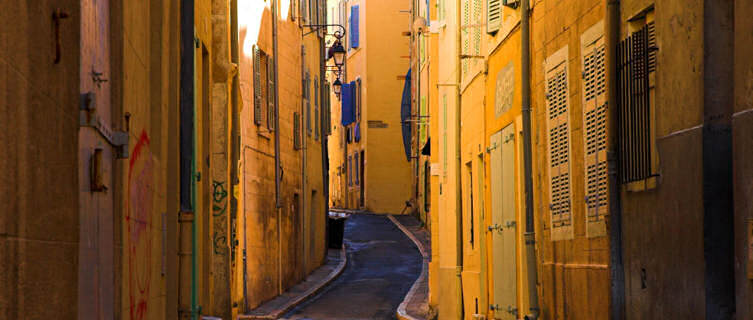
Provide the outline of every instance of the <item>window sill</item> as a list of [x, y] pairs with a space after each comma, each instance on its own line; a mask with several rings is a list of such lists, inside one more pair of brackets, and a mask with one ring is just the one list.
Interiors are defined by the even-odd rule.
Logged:
[[645, 179], [624, 184], [624, 188], [629, 192], [639, 192], [652, 190], [657, 188], [658, 184], [658, 176], [653, 176]]

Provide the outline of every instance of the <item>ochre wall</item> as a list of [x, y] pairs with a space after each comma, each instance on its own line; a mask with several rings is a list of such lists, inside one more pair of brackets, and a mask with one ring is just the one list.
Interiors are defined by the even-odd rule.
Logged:
[[[607, 237], [586, 238], [584, 202], [577, 199], [584, 199], [585, 181], [583, 155], [584, 151], [581, 70], [581, 37], [584, 32], [605, 18], [605, 10], [603, 1], [590, 0], [564, 1], [541, 0], [532, 4], [531, 31], [531, 93], [533, 130], [532, 134], [533, 154], [534, 211], [537, 229], [536, 233], [537, 253], [540, 265], [539, 271], [541, 315], [545, 319], [608, 319], [609, 284], [608, 271], [609, 254]], [[553, 241], [552, 236], [549, 193], [550, 193], [547, 147], [548, 142], [545, 70], [545, 59], [567, 46], [568, 89], [570, 126], [570, 164], [571, 211], [573, 234], [569, 239]]]
[[[239, 64], [241, 111], [240, 115], [241, 135], [241, 188], [242, 216], [239, 221], [240, 246], [247, 249], [246, 274], [247, 308], [251, 309], [283, 292], [299, 282], [311, 271], [320, 265], [325, 257], [324, 238], [324, 207], [325, 203], [321, 159], [321, 131], [318, 141], [307, 135], [304, 110], [302, 106], [302, 63], [305, 63], [310, 73], [312, 91], [314, 79], [319, 75], [319, 49], [316, 34], [311, 34], [302, 39], [302, 33], [309, 28], [300, 29], [300, 21], [289, 18], [278, 21], [278, 50], [279, 122], [280, 144], [280, 158], [282, 170], [281, 193], [281, 208], [275, 208], [274, 149], [274, 133], [266, 128], [267, 108], [266, 99], [262, 99], [263, 122], [259, 127], [254, 123], [253, 96], [253, 52], [247, 52], [247, 47], [243, 45], [248, 35], [244, 27], [239, 30], [240, 66]], [[272, 38], [272, 12], [268, 7], [264, 12], [260, 23], [261, 27], [256, 45], [269, 56], [273, 55]], [[294, 149], [293, 131], [294, 112], [300, 115], [302, 145], [306, 145], [306, 151]], [[303, 183], [303, 152], [307, 153], [305, 172], [308, 179]], [[301, 45], [306, 45], [306, 61], [301, 60]], [[316, 200], [311, 200], [312, 190], [316, 190]], [[311, 203], [316, 204], [316, 209], [312, 210]], [[290, 9], [291, 15], [295, 15], [296, 11]], [[314, 105], [312, 100], [311, 106], [313, 114]], [[265, 82], [263, 92], [267, 91]]]
[[[76, 318], [78, 310], [77, 290], [79, 237], [78, 168], [78, 141], [80, 10], [79, 1], [5, 1], [1, 2], [0, 19], [4, 25], [0, 34], [0, 128], [0, 145], [5, 150], [0, 157], [0, 260], [0, 318], [13, 319]], [[54, 65], [55, 50], [52, 14], [57, 7], [69, 14], [69, 18], [61, 20], [60, 41], [63, 45], [60, 62]], [[45, 308], [40, 308], [39, 301], [45, 301]]]
[[[623, 258], [625, 262], [626, 313], [637, 318], [654, 317], [657, 313], [668, 318], [693, 318], [705, 313], [705, 287], [704, 280], [703, 225], [704, 214], [703, 197], [702, 128], [704, 107], [703, 98], [704, 79], [702, 73], [704, 66], [703, 1], [670, 1], [655, 2], [655, 19], [658, 51], [655, 92], [655, 110], [656, 146], [658, 153], [657, 188], [645, 191], [633, 192], [623, 190], [621, 194], [623, 233]], [[623, 1], [621, 37], [627, 37], [629, 25], [626, 21], [653, 3], [653, 1]]]

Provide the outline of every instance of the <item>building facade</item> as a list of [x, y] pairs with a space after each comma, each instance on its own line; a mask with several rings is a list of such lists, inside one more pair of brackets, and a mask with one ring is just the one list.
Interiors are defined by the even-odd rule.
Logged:
[[410, 162], [403, 147], [402, 122], [399, 113], [392, 112], [400, 107], [405, 75], [408, 71], [409, 41], [403, 34], [409, 22], [408, 13], [400, 13], [411, 8], [408, 1], [375, 1], [351, 0], [341, 2], [332, 10], [337, 12], [331, 21], [344, 27], [346, 31], [342, 41], [347, 50], [345, 65], [340, 79], [343, 84], [339, 103], [333, 103], [333, 119], [339, 118], [340, 122], [333, 122], [333, 140], [330, 146], [330, 158], [332, 207], [365, 210], [372, 212], [397, 214], [403, 212], [407, 202], [411, 202]]
[[[511, 1], [439, 0], [413, 3], [414, 26], [428, 25], [422, 36], [428, 38], [429, 65], [437, 63], [437, 77], [419, 77], [438, 90], [437, 107], [432, 107], [431, 91], [418, 82], [414, 110], [421, 112], [422, 98], [429, 97], [429, 137], [432, 147], [429, 166], [432, 249], [429, 302], [441, 319], [518, 319], [535, 314], [545, 319], [653, 318], [657, 311], [670, 318], [718, 318], [748, 316], [750, 225], [746, 212], [747, 204], [745, 150], [748, 64], [741, 59], [750, 50], [739, 30], [747, 25], [740, 16], [749, 6], [729, 1], [720, 4], [640, 1]], [[413, 63], [423, 60], [421, 49], [413, 51]], [[413, 179], [419, 185], [424, 174], [416, 169]], [[415, 49], [425, 43], [414, 40]], [[422, 139], [420, 129], [413, 139]]]
[[[323, 76], [323, 32], [317, 32], [326, 17], [324, 1], [304, 1], [282, 3], [275, 20], [272, 6], [264, 6], [259, 23], [258, 36], [252, 33], [253, 25], [242, 26], [239, 31], [241, 109], [240, 114], [241, 175], [243, 216], [240, 229], [242, 266], [238, 277], [242, 284], [239, 289], [248, 311], [286, 291], [323, 263], [326, 256], [325, 240], [326, 204], [325, 174], [322, 150], [327, 136], [323, 123], [326, 100], [323, 93], [327, 86]], [[272, 30], [276, 19], [277, 31]], [[281, 179], [276, 183], [276, 173]], [[279, 171], [275, 172], [277, 160]]]
[[[257, 39], [245, 50], [246, 31], [237, 18], [252, 0], [112, 1], [3, 2], [0, 17], [15, 26], [0, 34], [0, 122], [4, 128], [0, 145], [11, 151], [0, 159], [0, 175], [10, 188], [4, 188], [0, 215], [0, 318], [19, 319], [65, 318], [150, 319], [197, 319], [204, 316], [231, 319], [296, 284], [324, 261], [327, 190], [325, 110], [327, 85], [323, 78], [323, 33], [305, 34], [313, 28], [306, 25], [324, 22], [324, 1], [267, 2]], [[305, 111], [311, 115], [312, 135], [304, 134], [301, 120]], [[277, 50], [273, 50], [272, 24], [277, 19]], [[309, 88], [304, 91], [304, 73], [310, 76]], [[281, 73], [273, 72], [276, 59]], [[272, 8], [281, 13], [273, 20]]]

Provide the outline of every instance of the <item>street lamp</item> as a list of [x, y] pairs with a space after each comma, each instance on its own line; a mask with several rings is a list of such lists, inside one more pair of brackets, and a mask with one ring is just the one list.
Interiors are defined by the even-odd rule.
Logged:
[[346, 51], [342, 45], [340, 40], [339, 39], [333, 44], [332, 51], [332, 56], [334, 59], [335, 65], [339, 67], [343, 65]]
[[341, 93], [342, 84], [339, 78], [335, 80], [333, 84], [333, 90], [335, 94], [339, 97]]

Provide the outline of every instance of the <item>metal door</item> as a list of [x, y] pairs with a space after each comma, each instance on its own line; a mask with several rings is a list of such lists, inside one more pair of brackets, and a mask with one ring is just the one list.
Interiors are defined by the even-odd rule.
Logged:
[[517, 305], [516, 294], [517, 290], [516, 271], [516, 243], [517, 225], [515, 212], [514, 167], [514, 131], [512, 123], [491, 137], [491, 187], [492, 225], [488, 227], [492, 240], [492, 268], [493, 298], [490, 308], [495, 311], [495, 317], [499, 319], [517, 319]]
[[80, 84], [81, 100], [79, 142], [79, 200], [80, 208], [78, 304], [79, 319], [112, 319], [114, 298], [113, 289], [113, 255], [115, 251], [113, 235], [113, 193], [118, 191], [113, 184], [113, 159], [123, 150], [113, 146], [123, 145], [127, 138], [123, 133], [111, 130], [113, 117], [110, 100], [110, 78], [109, 0], [81, 0], [80, 41]]

